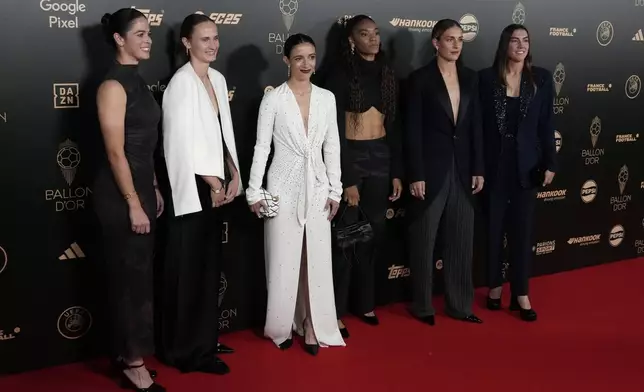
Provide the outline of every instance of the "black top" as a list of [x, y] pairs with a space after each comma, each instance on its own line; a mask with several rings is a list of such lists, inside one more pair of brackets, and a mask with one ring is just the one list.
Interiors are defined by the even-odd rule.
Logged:
[[507, 123], [507, 127], [506, 134], [516, 136], [518, 129], [519, 125], [520, 107], [520, 101], [519, 97], [514, 97], [506, 96]]
[[[124, 125], [124, 151], [131, 173], [135, 189], [150, 219], [156, 207], [156, 197], [154, 189], [154, 153], [157, 145], [158, 135], [158, 126], [161, 116], [161, 110], [145, 82], [139, 74], [137, 65], [124, 65], [116, 62], [103, 79], [118, 81], [124, 89], [127, 97]], [[96, 187], [102, 190], [104, 198], [117, 198], [120, 204], [125, 202], [119, 190], [108, 162], [105, 160], [103, 167], [99, 173], [96, 182]]]
[[[351, 155], [351, 149], [347, 146], [346, 131], [346, 112], [353, 113], [363, 113], [373, 107], [382, 113], [386, 113], [382, 95], [382, 78], [383, 66], [381, 62], [364, 60], [361, 56], [355, 55], [360, 72], [358, 81], [363, 94], [363, 102], [352, 105], [350, 97], [350, 87], [353, 77], [344, 67], [338, 66], [331, 70], [323, 87], [333, 92], [335, 96], [337, 109], [339, 135], [341, 143], [342, 167], [342, 183], [344, 188], [356, 185], [360, 178], [354, 167], [355, 158]], [[392, 118], [385, 118], [386, 139], [390, 149], [391, 159], [390, 174], [392, 178], [402, 179], [403, 174], [402, 153], [400, 134], [400, 113], [396, 113]], [[395, 106], [398, 110], [398, 85], [396, 81], [394, 94], [396, 101]]]

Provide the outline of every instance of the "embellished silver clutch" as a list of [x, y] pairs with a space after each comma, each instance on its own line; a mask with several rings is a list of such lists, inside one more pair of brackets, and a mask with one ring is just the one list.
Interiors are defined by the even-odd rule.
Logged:
[[262, 206], [260, 209], [260, 213], [263, 218], [272, 218], [278, 215], [279, 207], [279, 196], [275, 196], [273, 195], [265, 189], [261, 187], [260, 192], [262, 199], [265, 203], [266, 207]]

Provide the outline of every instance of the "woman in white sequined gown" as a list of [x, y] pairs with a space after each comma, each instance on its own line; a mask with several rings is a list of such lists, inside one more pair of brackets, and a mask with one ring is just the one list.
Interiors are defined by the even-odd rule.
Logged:
[[276, 217], [266, 219], [264, 239], [268, 296], [265, 335], [283, 350], [292, 345], [292, 330], [305, 337], [305, 350], [314, 356], [320, 347], [345, 345], [337, 326], [332, 273], [331, 232], [331, 220], [337, 211], [342, 192], [340, 162], [340, 150], [334, 94], [310, 83], [310, 78], [315, 68], [315, 45], [310, 37], [300, 34], [289, 36], [284, 46], [284, 61], [289, 67], [289, 80], [266, 94], [261, 103], [254, 156], [246, 196], [252, 211], [259, 216], [261, 208], [266, 206], [262, 200], [261, 187], [272, 142], [274, 146], [274, 154], [267, 178], [267, 191], [279, 198], [279, 211]]

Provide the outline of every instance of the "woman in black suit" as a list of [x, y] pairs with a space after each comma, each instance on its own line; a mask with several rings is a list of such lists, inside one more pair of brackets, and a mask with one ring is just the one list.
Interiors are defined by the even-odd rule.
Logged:
[[529, 32], [523, 25], [513, 24], [505, 28], [501, 34], [493, 66], [480, 72], [479, 89], [483, 118], [484, 149], [486, 168], [486, 206], [488, 217], [488, 292], [487, 307], [493, 311], [501, 308], [502, 277], [501, 272], [501, 254], [505, 220], [509, 220], [508, 237], [511, 259], [511, 310], [520, 311], [521, 318], [526, 321], [535, 321], [538, 315], [531, 307], [528, 295], [528, 283], [532, 253], [535, 202], [537, 188], [551, 183], [556, 169], [556, 156], [552, 108], [554, 95], [552, 76], [546, 69], [532, 66]]
[[463, 30], [458, 22], [445, 18], [436, 24], [432, 32], [432, 43], [436, 51], [436, 57], [426, 66], [412, 73], [408, 80], [408, 93], [406, 109], [404, 144], [407, 177], [410, 184], [410, 192], [413, 197], [407, 209], [407, 216], [412, 220], [409, 229], [409, 254], [412, 273], [413, 295], [412, 313], [423, 322], [434, 326], [435, 312], [431, 302], [434, 247], [441, 223], [444, 234], [444, 260], [446, 312], [450, 317], [473, 323], [483, 322], [472, 311], [473, 294], [472, 269], [474, 218], [473, 196], [483, 188], [484, 180], [482, 141], [478, 86], [478, 75], [474, 71], [458, 63], [463, 45]]

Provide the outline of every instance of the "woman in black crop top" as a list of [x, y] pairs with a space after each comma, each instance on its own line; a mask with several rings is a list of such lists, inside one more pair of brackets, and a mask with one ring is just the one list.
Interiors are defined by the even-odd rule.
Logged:
[[378, 320], [373, 311], [375, 306], [374, 272], [377, 244], [382, 244], [385, 227], [385, 216], [389, 203], [399, 199], [402, 191], [402, 168], [397, 109], [398, 88], [393, 69], [387, 64], [385, 56], [381, 50], [380, 35], [376, 23], [366, 15], [358, 15], [346, 21], [344, 34], [340, 46], [342, 51], [340, 60], [327, 76], [324, 86], [336, 95], [339, 135], [341, 140], [343, 203], [338, 212], [335, 224], [341, 226], [367, 219], [375, 232], [372, 241], [357, 244], [349, 248], [334, 250], [334, 283], [338, 321], [342, 335], [346, 338], [349, 334], [341, 319], [346, 314], [351, 287], [351, 311], [368, 324], [377, 326]]
[[158, 126], [161, 110], [138, 72], [138, 62], [149, 58], [151, 45], [149, 24], [144, 14], [132, 8], [123, 8], [111, 15], [106, 13], [102, 20], [109, 43], [116, 47], [116, 61], [97, 91], [98, 116], [107, 156], [95, 179], [93, 196], [94, 206], [101, 226], [107, 283], [111, 340], [110, 349], [117, 360], [113, 363], [122, 373], [123, 380], [134, 390], [154, 392], [166, 391], [153, 381], [154, 371], [146, 369], [142, 358], [154, 353], [153, 302], [153, 261], [156, 219], [163, 212], [163, 200], [157, 188], [153, 155], [157, 145]]
[[[544, 69], [532, 66], [528, 30], [522, 25], [510, 25], [504, 29], [501, 35], [493, 67], [480, 71], [479, 91], [482, 109], [486, 171], [485, 205], [488, 217], [487, 227], [488, 257], [488, 293], [487, 307], [492, 310], [501, 309], [503, 232], [507, 231], [510, 256], [511, 310], [519, 311], [522, 319], [526, 321], [535, 321], [538, 315], [531, 307], [528, 297], [528, 281], [532, 256], [534, 216], [537, 188], [552, 183], [556, 165], [556, 154], [552, 105], [554, 97], [552, 75]], [[507, 219], [509, 226], [506, 230], [504, 223]]]

